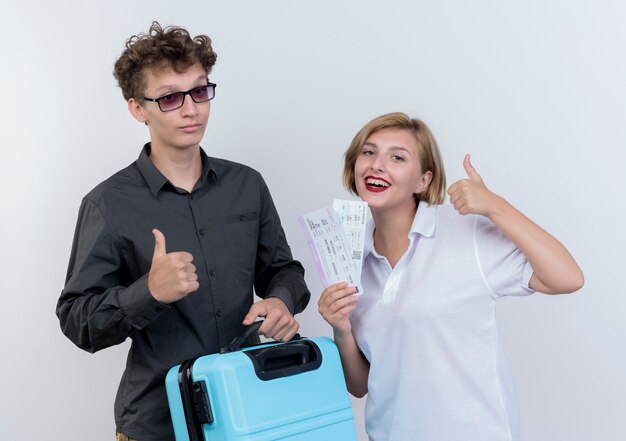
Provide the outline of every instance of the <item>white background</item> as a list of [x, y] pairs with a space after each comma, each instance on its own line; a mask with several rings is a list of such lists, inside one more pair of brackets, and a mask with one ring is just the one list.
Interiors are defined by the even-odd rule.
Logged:
[[[587, 285], [576, 295], [556, 297], [539, 295], [499, 301], [498, 317], [504, 343], [519, 393], [523, 440], [626, 440], [623, 416], [626, 409], [626, 301], [623, 288], [626, 214], [624, 209], [626, 129], [626, 5], [622, 0], [517, 1], [269, 1], [251, 0], [223, 2], [115, 1], [0, 1], [2, 55], [0, 71], [0, 206], [1, 212], [0, 245], [2, 296], [0, 326], [0, 440], [113, 440], [113, 402], [129, 343], [92, 355], [79, 350], [61, 334], [54, 310], [63, 283], [80, 200], [93, 186], [133, 161], [148, 138], [147, 128], [132, 119], [110, 72], [129, 35], [146, 31], [152, 20], [186, 26], [192, 34], [210, 34], [219, 58], [211, 79], [219, 84], [203, 146], [209, 154], [247, 163], [262, 172], [270, 187], [295, 256], [303, 262], [314, 298], [300, 318], [304, 336], [330, 335], [330, 329], [318, 316], [316, 302], [322, 289], [296, 220], [299, 214], [330, 204], [333, 198], [349, 196], [341, 185], [342, 154], [356, 131], [371, 118], [390, 111], [403, 111], [423, 119], [432, 127], [444, 154], [449, 184], [463, 177], [462, 158], [467, 151], [488, 185], [558, 237], [569, 248], [585, 272]], [[363, 401], [353, 401], [361, 436]]]

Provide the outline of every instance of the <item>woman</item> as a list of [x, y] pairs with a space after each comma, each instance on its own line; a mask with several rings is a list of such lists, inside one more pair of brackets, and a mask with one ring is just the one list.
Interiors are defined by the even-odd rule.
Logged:
[[446, 185], [445, 174], [437, 144], [426, 124], [401, 113], [391, 113], [372, 120], [358, 132], [345, 154], [344, 185], [369, 205], [373, 218], [368, 227], [362, 273], [363, 296], [353, 296], [354, 288], [340, 282], [324, 290], [318, 304], [320, 313], [332, 327], [341, 358], [349, 391], [358, 398], [368, 394], [365, 413], [366, 427], [371, 440], [492, 441], [519, 439], [515, 395], [498, 338], [495, 316], [495, 300], [505, 295], [526, 295], [537, 291], [549, 294], [569, 293], [583, 287], [583, 274], [571, 255], [561, 243], [487, 188], [466, 155], [464, 163], [468, 178], [455, 183], [448, 189], [451, 205], [443, 205]]

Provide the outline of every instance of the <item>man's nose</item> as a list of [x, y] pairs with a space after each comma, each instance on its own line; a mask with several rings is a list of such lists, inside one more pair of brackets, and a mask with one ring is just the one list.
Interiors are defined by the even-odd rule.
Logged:
[[185, 95], [183, 104], [181, 107], [181, 113], [184, 115], [190, 115], [192, 116], [198, 113], [198, 106], [193, 99], [189, 96]]

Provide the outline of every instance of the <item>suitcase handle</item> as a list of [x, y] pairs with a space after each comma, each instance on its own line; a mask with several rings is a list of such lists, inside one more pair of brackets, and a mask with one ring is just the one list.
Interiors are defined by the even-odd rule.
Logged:
[[263, 321], [257, 321], [247, 326], [247, 327], [243, 334], [236, 338], [232, 340], [230, 344], [220, 350], [220, 353], [233, 352], [240, 350], [242, 346], [245, 342], [247, 338], [257, 331], [262, 326]]
[[[257, 332], [262, 325], [264, 320], [260, 320], [248, 325], [246, 329], [243, 334], [236, 338], [232, 340], [230, 344], [220, 349], [220, 353], [234, 352], [240, 350], [243, 346], [248, 338], [253, 334]], [[295, 334], [290, 341], [300, 340], [301, 338], [300, 334]]]
[[299, 340], [248, 351], [244, 352], [251, 360], [254, 366], [257, 377], [265, 381], [290, 376], [317, 369], [321, 366], [322, 360], [322, 355], [317, 344], [310, 340]]

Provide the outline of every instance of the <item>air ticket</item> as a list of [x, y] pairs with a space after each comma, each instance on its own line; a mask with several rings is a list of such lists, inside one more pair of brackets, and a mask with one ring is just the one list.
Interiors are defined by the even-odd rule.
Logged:
[[[352, 241], [357, 244], [364, 234], [357, 234], [352, 231], [356, 229], [357, 215], [353, 214], [354, 207], [338, 202], [334, 202], [340, 209], [340, 215], [332, 207], [325, 207], [302, 215], [298, 219], [314, 259], [316, 267], [324, 287], [339, 282], [345, 282], [357, 288], [357, 293], [362, 292], [360, 274], [361, 276], [361, 258], [363, 251], [363, 244], [357, 249], [353, 249]], [[341, 218], [349, 224], [350, 236], [346, 234], [341, 222]]]
[[354, 200], [335, 199], [333, 202], [333, 210], [337, 213], [340, 222], [347, 237], [352, 251], [351, 256], [357, 269], [357, 279], [360, 283], [366, 225], [368, 217], [368, 207], [366, 202]]

